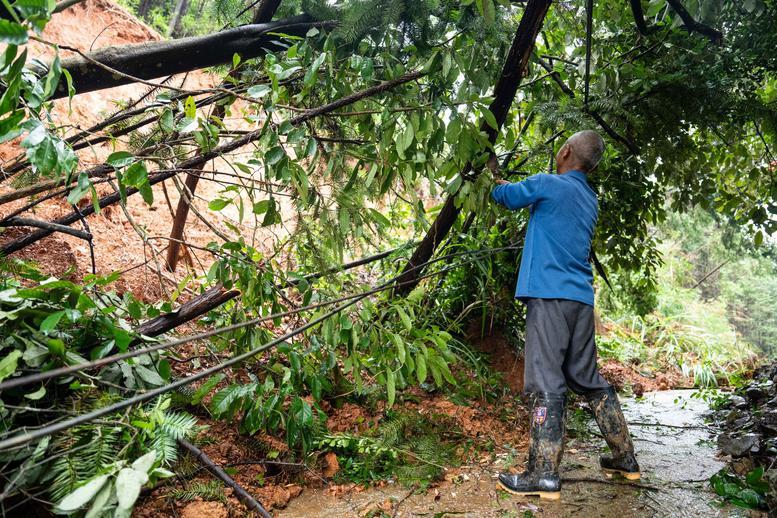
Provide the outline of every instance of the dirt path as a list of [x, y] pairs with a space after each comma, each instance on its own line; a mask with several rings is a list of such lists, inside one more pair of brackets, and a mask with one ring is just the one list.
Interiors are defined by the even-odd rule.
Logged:
[[[427, 516], [438, 518], [445, 516], [500, 517], [506, 516], [661, 517], [760, 516], [741, 510], [718, 506], [706, 480], [724, 465], [715, 458], [714, 436], [701, 419], [707, 408], [703, 402], [690, 398], [691, 391], [665, 391], [647, 394], [642, 400], [625, 400], [626, 417], [631, 424], [639, 460], [643, 470], [643, 477], [638, 486], [606, 481], [598, 469], [598, 456], [604, 445], [601, 439], [584, 433], [568, 442], [562, 469], [564, 486], [561, 502], [520, 499], [496, 490], [494, 480], [497, 472], [511, 465], [521, 466], [525, 455], [512, 458], [508, 455], [497, 456], [495, 462], [484, 466], [469, 466], [446, 478], [451, 479], [423, 494], [414, 494], [406, 488], [390, 486], [334, 497], [324, 489], [307, 490], [276, 516], [288, 517], [335, 516], [341, 517], [392, 516], [398, 517]], [[588, 430], [595, 431], [593, 423], [588, 423]], [[663, 426], [651, 426], [646, 423], [661, 423]]]

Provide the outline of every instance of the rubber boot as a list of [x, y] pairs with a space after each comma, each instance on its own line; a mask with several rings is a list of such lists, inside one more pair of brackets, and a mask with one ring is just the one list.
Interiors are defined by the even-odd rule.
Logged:
[[532, 394], [531, 433], [527, 469], [521, 474], [500, 473], [498, 483], [501, 488], [513, 494], [523, 496], [538, 496], [543, 499], [559, 500], [560, 496], [561, 483], [559, 475], [559, 467], [563, 451], [565, 424], [565, 396], [542, 393]]
[[635, 456], [632, 442], [616, 391], [613, 387], [587, 394], [586, 397], [598, 425], [611, 452], [610, 456], [600, 456], [600, 465], [607, 478], [612, 478], [616, 473], [631, 481], [640, 479], [640, 469]]

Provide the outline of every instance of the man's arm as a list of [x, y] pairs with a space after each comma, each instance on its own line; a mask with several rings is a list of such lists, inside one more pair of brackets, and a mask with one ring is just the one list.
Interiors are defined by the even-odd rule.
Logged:
[[502, 180], [497, 181], [498, 185], [492, 191], [491, 195], [493, 200], [509, 209], [514, 210], [526, 207], [537, 202], [541, 196], [542, 179], [544, 175], [540, 174], [532, 176], [521, 182], [516, 183], [512, 183]]

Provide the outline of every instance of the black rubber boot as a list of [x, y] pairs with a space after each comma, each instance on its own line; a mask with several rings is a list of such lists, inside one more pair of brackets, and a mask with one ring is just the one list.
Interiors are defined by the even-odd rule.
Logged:
[[520, 474], [500, 473], [498, 481], [499, 486], [510, 493], [522, 496], [538, 496], [543, 499], [556, 500], [560, 498], [561, 481], [559, 475], [559, 467], [563, 451], [565, 424], [565, 396], [540, 393], [532, 395], [531, 432], [527, 470]]
[[600, 465], [607, 478], [612, 478], [616, 473], [631, 481], [641, 479], [640, 469], [635, 456], [633, 444], [628, 429], [626, 421], [623, 415], [616, 391], [613, 387], [587, 394], [586, 397], [599, 427], [613, 455], [600, 457]]

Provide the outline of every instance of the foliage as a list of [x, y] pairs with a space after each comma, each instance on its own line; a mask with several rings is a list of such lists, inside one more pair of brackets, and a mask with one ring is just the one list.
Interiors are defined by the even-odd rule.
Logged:
[[765, 495], [770, 491], [769, 483], [764, 479], [764, 467], [757, 467], [742, 478], [736, 476], [723, 470], [714, 475], [710, 479], [710, 483], [715, 492], [725, 500], [732, 503], [737, 506], [750, 509], [762, 508], [766, 509]]
[[[322, 445], [343, 454], [345, 471], [360, 482], [386, 476], [388, 466], [401, 478], [431, 481], [448, 459], [430, 424], [394, 418], [374, 435], [359, 438], [326, 436], [320, 402], [381, 393], [390, 411], [410, 385], [427, 383], [440, 389], [458, 384], [450, 366], [467, 353], [454, 338], [470, 315], [479, 314], [482, 330], [493, 320], [510, 325], [520, 343], [520, 314], [511, 295], [518, 250], [503, 248], [519, 238], [526, 215], [506, 216], [487, 202], [493, 178], [481, 170], [492, 153], [504, 160], [503, 175], [545, 171], [563, 137], [583, 128], [609, 127], [607, 154], [591, 180], [600, 198], [600, 220], [594, 246], [626, 296], [622, 306], [613, 303], [616, 331], [602, 342], [602, 352], [631, 362], [662, 358], [693, 372], [699, 384], [713, 384], [720, 373], [741, 366], [750, 355], [724, 317], [727, 310], [737, 311], [736, 328], [765, 350], [773, 341], [776, 327], [761, 299], [774, 288], [768, 236], [777, 229], [773, 149], [777, 141], [776, 83], [777, 5], [773, 0], [688, 2], [692, 17], [724, 30], [720, 46], [687, 27], [664, 0], [650, 1], [644, 16], [655, 32], [640, 36], [622, 2], [596, 2], [589, 99], [585, 99], [583, 3], [555, 3], [543, 25], [525, 82], [493, 146], [481, 128], [497, 126], [488, 104], [523, 6], [504, 1], [307, 0], [283, 3], [278, 16], [304, 13], [339, 24], [332, 32], [314, 29], [304, 38], [278, 36], [287, 49], [248, 61], [236, 55], [223, 84], [241, 93], [220, 99], [225, 117], [215, 118], [203, 92], [177, 97], [156, 89], [149, 93], [143, 115], [156, 121], [118, 140], [106, 161], [114, 170], [122, 205], [136, 188], [147, 204], [155, 203], [149, 175], [156, 169], [174, 169], [181, 159], [212, 150], [234, 137], [228, 121], [241, 119], [260, 135], [246, 154], [223, 157], [232, 180], [209, 205], [209, 211], [236, 214], [236, 221], [287, 235], [262, 253], [255, 238], [226, 223], [233, 235], [207, 247], [217, 260], [198, 283], [240, 290], [242, 296], [208, 317], [204, 323], [222, 327], [273, 314], [297, 303], [316, 303], [355, 291], [396, 273], [397, 265], [388, 262], [362, 273], [306, 278], [366, 252], [408, 241], [423, 234], [442, 208], [432, 199], [452, 194], [465, 215], [477, 215], [468, 229], [460, 221], [431, 271], [440, 277], [420, 286], [405, 300], [376, 294], [244, 366], [248, 383], [232, 382], [214, 394], [207, 407], [216, 418], [239, 419], [242, 432], [282, 432], [297, 454]], [[0, 281], [0, 379], [77, 363], [125, 350], [138, 340], [132, 325], [173, 306], [150, 306], [106, 291], [112, 278], [87, 277], [82, 284], [44, 278], [21, 266]], [[174, 442], [192, 431], [195, 419], [171, 410], [168, 398], [113, 418], [119, 424], [74, 429], [53, 441], [34, 444], [8, 459], [19, 486], [37, 484], [49, 448], [63, 455], [51, 460], [62, 512], [90, 505], [98, 513], [127, 514], [141, 487], [175, 458]], [[0, 58], [0, 143], [19, 138], [31, 166], [17, 176], [17, 185], [46, 179], [75, 184], [65, 199], [70, 205], [98, 197], [95, 180], [79, 169], [76, 155], [65, 139], [69, 127], [52, 115], [50, 99], [62, 76], [72, 97], [69, 75], [54, 58], [47, 70], [27, 61], [26, 42], [45, 27], [54, 2], [17, 0], [11, 20], [0, 20], [0, 41], [8, 44]], [[171, 381], [170, 363], [156, 353], [121, 362], [91, 374], [3, 394], [3, 433], [117, 399], [118, 393], [161, 386]], [[744, 229], [734, 241], [744, 248], [760, 247], [762, 255], [721, 269], [721, 282], [698, 293], [690, 283], [718, 257], [714, 252], [695, 262], [674, 259], [682, 245], [662, 249], [653, 229], [663, 221], [673, 222], [670, 210], [686, 211], [697, 205]], [[182, 24], [185, 34], [249, 21], [252, 13], [235, 0], [194, 1]], [[293, 117], [412, 71], [423, 71], [423, 77], [298, 125]], [[270, 327], [251, 325], [221, 335], [212, 345], [222, 353], [242, 353], [269, 342]], [[168, 28], [174, 3], [128, 2], [161, 28]], [[200, 405], [225, 378], [216, 375], [191, 394], [191, 404]], [[487, 247], [502, 250], [458, 262], [454, 256]], [[273, 331], [294, 327], [295, 317], [272, 321]], [[571, 98], [550, 81], [556, 78], [577, 94]], [[736, 272], [755, 280], [743, 284]], [[84, 457], [69, 447], [84, 446]], [[140, 117], [121, 122], [126, 129]], [[555, 74], [547, 76], [541, 58]]]
[[199, 499], [206, 501], [217, 501], [223, 503], [227, 502], [223, 484], [219, 481], [215, 480], [211, 480], [206, 482], [196, 481], [191, 482], [186, 489], [176, 489], [170, 492], [170, 497], [178, 501], [187, 502], [200, 498]]
[[318, 441], [317, 446], [324, 450], [334, 451], [338, 456], [338, 462], [341, 470], [339, 476], [346, 480], [361, 484], [368, 484], [379, 480], [394, 479], [407, 486], [416, 483], [427, 486], [442, 474], [444, 466], [454, 465], [458, 463], [454, 450], [456, 445], [444, 441], [446, 434], [444, 418], [439, 422], [421, 418], [413, 413], [403, 412], [391, 412], [378, 426], [367, 435], [359, 436], [347, 434], [325, 435]]
[[54, 513], [70, 515], [89, 504], [87, 515], [96, 517], [111, 516], [115, 518], [129, 517], [143, 485], [161, 478], [173, 476], [171, 472], [159, 467], [155, 468], [155, 452], [152, 451], [135, 460], [129, 465], [123, 460], [115, 462], [105, 468], [102, 473], [86, 481], [59, 501], [54, 509]]

